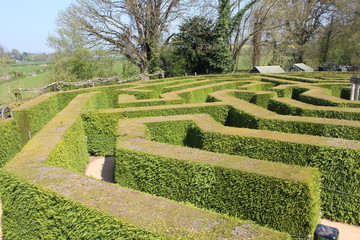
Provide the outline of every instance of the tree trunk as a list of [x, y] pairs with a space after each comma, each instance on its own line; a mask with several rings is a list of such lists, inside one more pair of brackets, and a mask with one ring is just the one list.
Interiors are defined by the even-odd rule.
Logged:
[[254, 25], [254, 30], [255, 32], [252, 38], [253, 49], [252, 54], [252, 67], [259, 66], [260, 62], [261, 44], [260, 45], [261, 39], [261, 34], [260, 27], [258, 22], [257, 21]]

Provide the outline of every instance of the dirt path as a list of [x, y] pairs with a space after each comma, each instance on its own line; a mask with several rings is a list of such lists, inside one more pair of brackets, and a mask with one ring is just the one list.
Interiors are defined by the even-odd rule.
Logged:
[[360, 226], [356, 226], [342, 223], [334, 222], [331, 221], [326, 219], [322, 219], [321, 222], [321, 224], [325, 224], [324, 225], [336, 228], [339, 230], [339, 240], [360, 240]]
[[92, 177], [96, 179], [105, 181], [113, 183], [114, 181], [114, 157], [112, 156], [102, 157], [104, 156], [96, 156], [94, 157], [90, 157], [89, 162], [87, 166], [85, 171], [85, 175]]

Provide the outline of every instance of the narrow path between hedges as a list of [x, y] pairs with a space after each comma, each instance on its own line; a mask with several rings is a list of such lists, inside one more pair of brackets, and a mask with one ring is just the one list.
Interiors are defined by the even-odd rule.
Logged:
[[85, 171], [85, 175], [92, 177], [96, 179], [106, 181], [112, 183], [114, 182], [114, 157], [112, 156], [105, 156], [107, 157], [99, 156], [91, 156], [88, 163]]
[[[107, 157], [99, 156], [91, 156], [85, 171], [85, 175], [92, 177], [96, 179], [105, 181], [113, 183], [114, 181], [114, 166], [115, 162], [113, 156], [105, 156]], [[321, 219], [321, 224], [339, 229], [340, 234], [339, 235], [339, 240], [359, 240], [360, 232], [360, 226], [356, 226], [342, 223], [334, 222], [330, 221], [326, 219]], [[0, 240], [2, 239], [1, 236], [1, 227], [0, 230]], [[1, 201], [0, 203], [0, 215], [1, 213]], [[1, 219], [0, 221], [1, 226]], [[1, 218], [1, 214], [0, 217]]]

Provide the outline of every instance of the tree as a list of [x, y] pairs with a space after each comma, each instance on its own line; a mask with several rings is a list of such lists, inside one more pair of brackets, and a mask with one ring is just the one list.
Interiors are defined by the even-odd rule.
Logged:
[[0, 45], [0, 67], [4, 67], [7, 66], [10, 61], [11, 61], [10, 56], [10, 55], [2, 45]]
[[233, 65], [230, 43], [230, 38], [231, 16], [231, 11], [230, 0], [219, 0], [218, 15], [215, 32], [216, 32], [215, 46], [216, 46], [213, 57], [210, 62], [213, 68], [217, 69], [217, 72], [224, 73], [232, 71]]
[[[234, 0], [220, 0], [218, 8], [219, 10], [219, 15], [218, 19], [219, 27], [222, 28], [221, 33], [227, 36], [227, 43], [232, 57], [231, 70], [235, 72], [237, 69], [239, 63], [239, 59], [242, 47], [255, 35], [255, 39], [259, 38], [255, 41], [261, 40], [261, 31], [266, 30], [265, 26], [269, 13], [274, 7], [278, 0], [252, 0], [248, 1]], [[250, 21], [251, 18], [256, 19], [257, 23], [252, 25]], [[256, 17], [254, 17], [254, 9], [256, 6]], [[270, 30], [274, 26], [268, 26]], [[226, 57], [226, 51], [223, 51]]]
[[[324, 27], [323, 33], [320, 39], [321, 50], [327, 50], [326, 61], [331, 61], [337, 64], [350, 65], [360, 65], [360, 45], [359, 41], [360, 37], [360, 2], [356, 0], [337, 0], [335, 3], [335, 8], [332, 14], [332, 21]], [[322, 60], [325, 60], [324, 55]]]
[[[173, 58], [177, 65], [171, 65], [176, 68], [182, 67], [184, 73], [201, 73], [199, 74], [216, 73], [220, 71], [213, 64], [213, 57], [216, 51], [215, 43], [216, 35], [214, 25], [212, 21], [204, 17], [199, 17], [197, 16], [186, 20], [179, 28], [180, 32], [174, 36], [172, 43], [174, 56]], [[179, 72], [179, 69], [175, 70]]]
[[66, 26], [79, 25], [84, 33], [86, 43], [96, 45], [100, 44], [119, 52], [141, 69], [141, 72], [151, 72], [155, 71], [159, 68], [160, 60], [160, 47], [163, 35], [170, 23], [178, 17], [181, 9], [180, 0], [82, 0], [76, 0], [76, 3], [71, 5], [67, 10], [61, 13], [59, 21]]
[[332, 5], [332, 1], [328, 0], [303, 0], [293, 1], [285, 0], [282, 5], [284, 14], [281, 17], [286, 20], [284, 26], [287, 33], [287, 36], [294, 47], [296, 51], [294, 53], [294, 58], [296, 62], [304, 62], [305, 45], [315, 36], [316, 32], [327, 20], [329, 10]]
[[16, 60], [20, 60], [19, 61], [23, 60], [23, 58], [22, 54], [19, 50], [15, 49], [12, 49], [11, 52], [12, 57]]

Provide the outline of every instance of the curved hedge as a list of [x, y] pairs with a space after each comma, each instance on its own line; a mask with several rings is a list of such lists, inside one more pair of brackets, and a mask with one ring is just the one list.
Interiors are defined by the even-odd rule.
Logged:
[[[255, 221], [259, 224], [296, 235], [306, 235], [314, 230], [320, 206], [319, 201], [319, 181], [316, 169], [298, 167], [260, 161], [253, 159], [246, 159], [217, 154], [192, 149], [154, 143], [143, 141], [145, 134], [141, 123], [149, 121], [147, 135], [166, 138], [168, 143], [177, 144], [184, 142], [195, 144], [199, 144], [199, 135], [187, 132], [192, 128], [191, 122], [152, 122], [157, 121], [163, 121], [169, 117], [159, 117], [157, 118], [143, 118], [132, 120], [120, 121], [118, 145], [115, 156], [116, 163], [115, 182], [121, 185], [182, 202], [190, 202], [200, 207]], [[186, 118], [184, 116], [180, 116], [176, 119]]]

